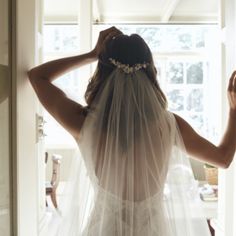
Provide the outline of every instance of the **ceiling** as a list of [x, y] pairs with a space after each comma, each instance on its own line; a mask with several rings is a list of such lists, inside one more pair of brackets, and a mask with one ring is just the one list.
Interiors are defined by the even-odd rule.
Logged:
[[[121, 0], [117, 1], [107, 0], [93, 0], [93, 11], [94, 21], [97, 20], [100, 22], [172, 22], [216, 22], [217, 20], [219, 0]], [[49, 22], [52, 21], [60, 21], [58, 22], [67, 21], [77, 21], [79, 9], [79, 0], [44, 0], [44, 12], [45, 20]]]

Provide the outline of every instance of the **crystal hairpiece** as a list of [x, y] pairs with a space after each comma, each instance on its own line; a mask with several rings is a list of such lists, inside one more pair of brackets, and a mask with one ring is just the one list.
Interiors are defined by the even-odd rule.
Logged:
[[119, 68], [125, 73], [129, 74], [139, 70], [143, 68], [145, 68], [150, 64], [145, 62], [143, 63], [142, 64], [140, 63], [136, 64], [132, 66], [130, 66], [127, 64], [123, 64], [118, 61], [114, 60], [116, 59], [110, 58], [109, 57], [109, 61], [118, 68]]

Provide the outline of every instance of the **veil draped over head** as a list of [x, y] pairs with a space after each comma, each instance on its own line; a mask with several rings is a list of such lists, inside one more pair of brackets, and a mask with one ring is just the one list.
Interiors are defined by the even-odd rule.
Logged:
[[104, 82], [91, 105], [77, 141], [79, 147], [71, 169], [71, 178], [65, 191], [65, 199], [59, 206], [61, 213], [53, 216], [48, 228], [48, 235], [67, 236], [198, 236], [210, 236], [206, 219], [201, 218], [201, 209], [197, 186], [174, 115], [163, 106], [163, 99], [160, 93], [153, 85], [142, 68], [137, 68], [131, 73], [127, 72], [118, 65]]

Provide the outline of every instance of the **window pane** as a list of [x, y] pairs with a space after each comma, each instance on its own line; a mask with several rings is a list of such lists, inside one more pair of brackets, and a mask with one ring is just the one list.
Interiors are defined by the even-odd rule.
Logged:
[[79, 49], [78, 30], [79, 30], [77, 25], [45, 25], [43, 35], [44, 33], [44, 50], [46, 53], [53, 52], [64, 52], [62, 53], [70, 52], [74, 52], [79, 51]]
[[202, 84], [203, 82], [203, 63], [201, 62], [193, 64], [187, 63], [187, 83], [190, 84]]
[[202, 112], [203, 110], [203, 93], [202, 89], [192, 89], [187, 96], [187, 105], [186, 107], [188, 111]]
[[[143, 37], [152, 51], [154, 58], [154, 62], [157, 69], [157, 77], [162, 88], [168, 99], [169, 110], [178, 113], [186, 119], [202, 134], [208, 137], [214, 137], [217, 133], [215, 123], [219, 124], [219, 120], [206, 123], [208, 119], [210, 107], [210, 102], [203, 102], [205, 90], [211, 87], [210, 76], [215, 75], [216, 65], [216, 61], [215, 57], [217, 50], [217, 41], [219, 32], [216, 25], [115, 25], [126, 34], [136, 33]], [[102, 26], [97, 25], [93, 27], [98, 31], [105, 28], [103, 24]], [[207, 100], [212, 100], [212, 96], [208, 94]], [[220, 79], [215, 77], [213, 79]]]
[[[212, 37], [216, 35], [216, 27], [211, 25], [206, 26], [198, 25], [115, 25], [127, 35], [136, 33], [143, 37], [149, 46], [154, 56], [154, 62], [157, 68], [158, 75], [158, 79], [163, 90], [166, 94], [168, 98], [169, 110], [180, 114], [189, 121], [195, 127], [201, 127], [201, 130], [206, 128], [207, 112], [209, 104], [203, 102], [205, 88], [209, 87], [209, 77], [211, 66], [211, 55], [206, 57], [207, 52], [209, 55], [209, 44], [212, 48]], [[58, 57], [65, 55], [69, 52], [75, 52], [79, 51], [78, 32], [78, 26], [74, 25], [46, 25], [44, 30], [44, 48], [45, 54], [48, 58], [58, 56]], [[56, 86], [61, 87], [77, 101], [81, 102], [85, 105], [83, 96], [87, 85], [88, 79], [81, 81], [80, 70], [69, 73], [55, 81]], [[98, 32], [110, 27], [110, 25], [93, 25], [94, 40], [94, 45], [97, 40]], [[212, 128], [205, 130], [207, 131], [216, 129]]]
[[167, 93], [167, 94], [169, 106], [169, 109], [173, 111], [183, 111], [184, 109], [184, 95], [183, 90], [175, 89], [172, 90]]
[[187, 50], [192, 49], [193, 46], [192, 41], [192, 31], [190, 28], [186, 27], [182, 27], [178, 26], [179, 27], [168, 27], [166, 28], [165, 41], [163, 41], [163, 45], [166, 44], [166, 50], [167, 44], [164, 42], [168, 42], [168, 46], [173, 50]]
[[[205, 35], [207, 31], [204, 27], [184, 26], [177, 26], [173, 25], [163, 26], [160, 25], [156, 26], [117, 26], [121, 31], [129, 35], [133, 33], [136, 33], [142, 36], [149, 46], [152, 51], [180, 51], [193, 50], [195, 47], [198, 48], [204, 47], [205, 43]], [[199, 33], [194, 34], [196, 30]], [[196, 42], [196, 45], [193, 43]]]
[[183, 63], [178, 63], [170, 62], [168, 66], [167, 77], [168, 75], [168, 82], [172, 84], [182, 84], [184, 82], [183, 73]]
[[195, 34], [195, 44], [196, 48], [204, 48], [206, 45], [206, 40], [207, 40], [206, 38], [208, 33], [208, 29], [206, 28], [202, 28], [200, 29], [196, 29]]
[[202, 114], [190, 114], [192, 113], [188, 114], [187, 119], [190, 124], [191, 122], [191, 125], [195, 128], [193, 129], [197, 129], [201, 134], [204, 134], [204, 119]]

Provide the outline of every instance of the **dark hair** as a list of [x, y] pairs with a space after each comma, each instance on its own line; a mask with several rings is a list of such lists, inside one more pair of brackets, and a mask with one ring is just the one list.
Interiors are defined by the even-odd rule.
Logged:
[[89, 108], [97, 94], [100, 88], [115, 68], [116, 67], [110, 63], [109, 58], [113, 58], [123, 64], [128, 64], [131, 66], [137, 64], [146, 62], [150, 64], [144, 69], [148, 77], [156, 89], [157, 93], [161, 94], [162, 102], [163, 107], [166, 108], [167, 104], [166, 98], [164, 94], [161, 90], [159, 84], [157, 80], [157, 71], [154, 64], [152, 54], [148, 46], [144, 40], [137, 34], [127, 35], [121, 34], [107, 42], [102, 52], [99, 56], [99, 58], [96, 70], [93, 76], [91, 77], [85, 93], [85, 99], [87, 103]]

